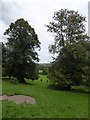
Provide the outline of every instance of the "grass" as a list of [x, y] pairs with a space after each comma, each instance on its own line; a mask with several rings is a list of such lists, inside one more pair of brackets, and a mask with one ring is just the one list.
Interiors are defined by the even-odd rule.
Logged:
[[[72, 92], [67, 91], [53, 90], [48, 88], [49, 82], [48, 84], [46, 76], [42, 76], [44, 75], [40, 76], [39, 80], [34, 80], [36, 81], [31, 81], [27, 82], [30, 84], [14, 84], [10, 82], [7, 80], [3, 80], [3, 91], [2, 89], [3, 94], [12, 95], [17, 94], [21, 94], [31, 96], [35, 98], [37, 102], [35, 105], [27, 104], [26, 103], [22, 105], [18, 105], [12, 102], [10, 102], [6, 100], [2, 102], [3, 114], [2, 113], [3, 118], [87, 118], [88, 116], [88, 93]], [[42, 78], [42, 81], [39, 81], [41, 80]]]
[[[0, 120], [1, 120], [2, 116], [2, 102], [0, 100]], [[0, 94], [2, 94], [2, 82], [0, 78]]]

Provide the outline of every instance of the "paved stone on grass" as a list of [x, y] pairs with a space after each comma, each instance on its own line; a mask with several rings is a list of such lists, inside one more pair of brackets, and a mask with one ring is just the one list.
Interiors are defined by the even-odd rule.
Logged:
[[4, 100], [7, 99], [7, 95], [0, 95], [0, 100]]
[[0, 100], [4, 100], [7, 99], [8, 101], [12, 101], [16, 103], [17, 104], [21, 104], [25, 103], [32, 104], [36, 104], [36, 100], [32, 97], [21, 95], [15, 95], [11, 96], [3, 95], [4, 96], [0, 96]]

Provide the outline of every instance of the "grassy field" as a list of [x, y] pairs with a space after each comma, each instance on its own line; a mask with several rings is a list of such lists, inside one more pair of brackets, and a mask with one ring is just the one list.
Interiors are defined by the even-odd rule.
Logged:
[[[7, 80], [3, 80], [3, 94], [12, 95], [17, 94], [21, 94], [31, 96], [35, 98], [37, 102], [35, 105], [27, 104], [26, 103], [22, 105], [18, 105], [12, 102], [6, 101], [8, 100], [3, 101], [2, 108], [3, 106], [3, 118], [87, 118], [88, 116], [88, 95], [87, 93], [73, 92], [66, 91], [54, 90], [50, 89], [47, 87], [49, 83], [45, 81], [47, 80], [46, 76], [40, 76], [39, 80], [37, 80], [33, 81], [29, 81], [29, 84], [23, 85], [25, 84], [14, 84], [10, 82]], [[42, 81], [39, 81], [41, 80], [42, 78]]]

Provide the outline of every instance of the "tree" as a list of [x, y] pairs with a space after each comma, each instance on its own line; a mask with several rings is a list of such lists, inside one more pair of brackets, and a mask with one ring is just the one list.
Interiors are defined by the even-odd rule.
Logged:
[[5, 68], [6, 64], [5, 66], [7, 56], [7, 52], [8, 50], [5, 44], [5, 43], [2, 42], [1, 46], [2, 44], [2, 75], [4, 76], [8, 75], [6, 73], [6, 66]]
[[55, 20], [48, 25], [47, 24], [48, 30], [49, 32], [54, 33], [55, 36], [54, 37], [55, 40], [54, 45], [50, 45], [49, 50], [52, 53], [57, 53], [57, 56], [54, 62], [52, 63], [50, 68], [49, 69], [49, 75], [48, 75], [53, 84], [58, 86], [61, 87], [69, 89], [74, 85], [82, 85], [87, 83], [85, 82], [89, 80], [89, 74], [90, 67], [88, 63], [88, 57], [87, 53], [89, 53], [90, 55], [90, 43], [89, 38], [85, 32], [85, 27], [84, 23], [86, 18], [76, 12], [71, 10], [72, 11], [70, 11], [66, 9], [65, 10], [61, 9], [60, 11], [56, 12], [55, 13], [53, 19]]
[[4, 43], [2, 41], [2, 63], [6, 63], [5, 62], [7, 55], [7, 49]]
[[72, 10], [62, 9], [54, 13], [53, 20], [53, 21], [48, 24], [50, 25], [47, 25], [47, 27], [48, 29], [46, 30], [54, 34], [54, 41], [55, 39], [54, 45], [50, 45], [49, 47], [49, 51], [53, 53], [59, 53], [61, 48], [65, 47], [66, 45], [70, 45], [74, 43], [76, 43], [82, 40], [88, 40], [88, 37], [86, 33], [85, 32], [85, 26], [84, 24], [86, 21], [85, 17], [84, 17], [81, 15], [76, 11], [76, 12]]
[[38, 54], [36, 51], [36, 48], [39, 48], [40, 50], [40, 43], [38, 39], [38, 37], [34, 30], [35, 29], [31, 27], [28, 23], [28, 22], [23, 19], [18, 19], [14, 22], [16, 23], [11, 23], [9, 27], [4, 33], [4, 35], [8, 35], [8, 39], [7, 37], [8, 42], [6, 43], [7, 47], [9, 50], [7, 54], [8, 58], [7, 56], [6, 64], [9, 77], [10, 76], [16, 77], [19, 82], [24, 83], [25, 83], [25, 82], [24, 78], [28, 78], [35, 79], [37, 78], [36, 70], [36, 66], [34, 61], [39, 61]]

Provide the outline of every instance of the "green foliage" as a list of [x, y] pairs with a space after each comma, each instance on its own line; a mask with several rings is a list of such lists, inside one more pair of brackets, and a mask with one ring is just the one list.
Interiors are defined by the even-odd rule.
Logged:
[[2, 76], [7, 76], [6, 70], [5, 67], [2, 67]]
[[8, 72], [6, 68], [7, 56], [8, 58], [7, 54], [9, 53], [9, 49], [7, 47], [5, 43], [2, 43], [2, 74], [3, 76], [7, 76], [8, 74]]
[[11, 76], [16, 77], [19, 81], [20, 82], [25, 82], [24, 78], [28, 78], [35, 79], [38, 77], [36, 71], [36, 66], [34, 61], [39, 61], [38, 54], [36, 51], [36, 48], [40, 48], [40, 43], [38, 39], [37, 35], [34, 30], [35, 29], [31, 27], [28, 23], [28, 22], [23, 19], [18, 19], [14, 22], [16, 23], [11, 23], [9, 27], [5, 32], [4, 35], [8, 35], [9, 37], [7, 38], [8, 42], [6, 43], [8, 50], [7, 57], [5, 65], [6, 65], [6, 70], [8, 75]]
[[62, 88], [71, 89], [71, 88], [74, 84], [75, 86], [84, 85], [90, 84], [90, 71], [90, 43], [89, 38], [85, 32], [85, 24], [84, 26], [85, 19], [86, 18], [74, 11], [70, 11], [66, 9], [65, 10], [61, 9], [60, 11], [54, 13], [53, 22], [49, 22], [51, 23], [47, 26], [49, 32], [54, 33], [55, 37], [55, 41], [53, 46], [52, 44], [49, 48], [49, 51], [55, 54], [56, 52], [57, 54], [57, 56], [54, 62], [52, 63], [50, 68], [49, 69], [49, 75], [48, 75], [52, 83], [57, 86]]
[[[90, 60], [89, 56], [87, 55], [90, 54], [90, 48], [89, 50], [87, 49], [90, 43], [83, 42], [83, 45], [80, 43], [75, 44], [64, 47], [60, 52], [60, 53], [55, 61], [55, 62], [52, 63], [50, 68], [49, 69], [49, 78], [53, 84], [58, 86], [62, 88], [62, 87], [65, 88], [69, 89], [73, 86], [76, 85], [74, 86], [85, 85], [83, 86], [88, 85], [90, 85], [90, 65], [89, 67], [88, 63]], [[85, 46], [86, 45], [88, 46]]]
[[4, 43], [2, 43], [2, 64], [4, 64], [7, 56], [7, 49]]
[[51, 84], [52, 85], [58, 89], [69, 89], [67, 90], [71, 89], [71, 85], [70, 87], [71, 83], [71, 80], [69, 80], [71, 79], [67, 80], [63, 72], [62, 71], [62, 70], [58, 61], [54, 61], [56, 62], [53, 62], [49, 68], [48, 76], [49, 80], [50, 78]]

